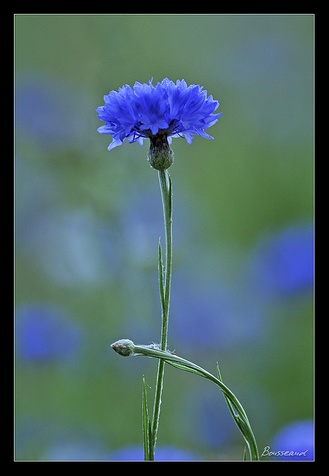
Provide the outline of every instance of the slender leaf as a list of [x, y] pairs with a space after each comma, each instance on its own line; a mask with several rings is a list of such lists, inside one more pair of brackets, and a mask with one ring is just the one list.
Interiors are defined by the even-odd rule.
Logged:
[[142, 418], [143, 436], [144, 456], [144, 460], [149, 462], [150, 458], [150, 422], [148, 409], [146, 384], [144, 376], [143, 375], [143, 379], [142, 402]]
[[162, 254], [162, 250], [160, 241], [159, 239], [158, 250], [158, 265], [159, 285], [160, 295], [162, 310], [164, 309], [165, 305], [165, 299], [164, 278], [164, 270]]
[[143, 355], [151, 357], [158, 358], [179, 369], [193, 373], [208, 379], [218, 385], [223, 393], [228, 406], [233, 418], [237, 425], [247, 445], [251, 461], [252, 460], [259, 460], [259, 455], [256, 441], [247, 416], [240, 402], [230, 389], [223, 383], [218, 364], [217, 367], [217, 373], [218, 377], [216, 377], [201, 367], [168, 351], [163, 351], [153, 345], [148, 346], [142, 345], [134, 345], [134, 355]]
[[[224, 397], [226, 401], [230, 411], [233, 417], [237, 424], [238, 424], [237, 418], [238, 416], [235, 411], [233, 406], [230, 400], [224, 392]], [[223, 382], [218, 364], [217, 362], [217, 372], [218, 380], [223, 383]]]
[[183, 364], [181, 364], [177, 362], [167, 360], [167, 363], [172, 366], [179, 369], [183, 370], [187, 372], [193, 373], [200, 376], [204, 377], [205, 376], [196, 369], [194, 369]]
[[172, 190], [172, 181], [170, 176], [168, 172], [168, 179], [169, 183], [168, 190], [168, 199], [169, 211], [171, 217], [172, 215], [172, 199], [173, 195]]
[[243, 461], [246, 461], [247, 459], [247, 449], [245, 446], [243, 453]]

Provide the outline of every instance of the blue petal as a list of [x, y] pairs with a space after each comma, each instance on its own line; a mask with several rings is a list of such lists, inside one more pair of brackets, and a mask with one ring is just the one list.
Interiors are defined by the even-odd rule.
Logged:
[[167, 78], [165, 78], [154, 86], [151, 79], [148, 83], [135, 82], [132, 88], [128, 85], [119, 88], [118, 92], [112, 91], [104, 97], [104, 106], [97, 107], [98, 118], [104, 121], [105, 125], [97, 129], [99, 133], [112, 135], [113, 140], [109, 147], [109, 150], [123, 143], [126, 138], [131, 142], [143, 143], [143, 139], [159, 133], [167, 135], [168, 140], [171, 144], [171, 137], [180, 137], [184, 136], [188, 143], [192, 143], [193, 134], [209, 139], [213, 138], [204, 131], [217, 122], [221, 113], [213, 114], [220, 104], [210, 95], [207, 99], [207, 91], [198, 85], [187, 86], [185, 80], [177, 80], [176, 84]]

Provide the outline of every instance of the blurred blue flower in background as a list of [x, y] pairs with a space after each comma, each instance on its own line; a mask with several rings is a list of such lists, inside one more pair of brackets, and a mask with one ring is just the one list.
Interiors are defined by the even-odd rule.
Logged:
[[229, 412], [228, 411], [224, 400], [219, 389], [211, 386], [209, 386], [205, 392], [204, 389], [197, 388], [187, 394], [177, 407], [181, 429], [186, 432], [186, 437], [192, 444], [210, 451], [214, 451], [219, 454], [223, 446], [232, 444], [237, 436], [235, 425]]
[[[195, 454], [189, 451], [176, 448], [172, 446], [162, 446], [156, 447], [155, 454], [155, 461], [194, 461], [201, 460]], [[109, 458], [110, 461], [144, 461], [144, 454], [142, 446], [130, 446], [125, 448], [118, 450], [112, 453]]]
[[104, 443], [90, 438], [77, 437], [68, 439], [64, 437], [60, 441], [50, 444], [42, 456], [41, 460], [46, 461], [105, 461], [107, 458], [107, 452]]
[[172, 335], [181, 341], [201, 351], [228, 347], [233, 344], [241, 343], [247, 339], [254, 339], [262, 332], [261, 317], [252, 301], [237, 288], [231, 288], [221, 282], [217, 283], [211, 280], [203, 279], [201, 284], [191, 282], [188, 276], [177, 278], [178, 274], [173, 279], [173, 285], [171, 305], [172, 318], [171, 327]]
[[122, 234], [125, 241], [125, 248], [129, 262], [133, 260], [140, 264], [157, 264], [153, 256], [156, 251], [159, 238], [163, 233], [163, 219], [161, 213], [161, 201], [159, 191], [154, 187], [141, 191], [140, 189], [130, 192], [120, 214], [120, 224], [122, 228]]
[[112, 135], [113, 139], [108, 148], [109, 150], [122, 144], [127, 137], [131, 143], [137, 141], [142, 144], [144, 138], [150, 138], [151, 142], [158, 136], [162, 136], [171, 144], [171, 137], [185, 137], [188, 143], [192, 143], [193, 135], [199, 135], [208, 139], [213, 139], [204, 131], [217, 122], [221, 113], [213, 114], [219, 105], [218, 101], [214, 101], [211, 95], [207, 99], [207, 91], [203, 91], [199, 85], [192, 85], [188, 86], [184, 80], [177, 80], [176, 84], [166, 78], [154, 86], [151, 79], [148, 84], [136, 82], [132, 88], [128, 85], [121, 87], [118, 92], [112, 91], [104, 97], [105, 105], [97, 108], [98, 118], [107, 123], [97, 129], [99, 133]]
[[276, 452], [283, 451], [302, 453], [301, 455], [291, 456], [283, 456], [283, 455], [275, 457], [281, 460], [287, 460], [314, 461], [314, 425], [312, 420], [304, 420], [302, 421], [297, 421], [289, 424], [281, 429], [275, 436], [270, 447], [269, 451]]
[[15, 440], [16, 444], [15, 451], [16, 461], [34, 460], [41, 461], [102, 461], [107, 459], [108, 451], [108, 447], [98, 430], [90, 424], [86, 424], [82, 421], [77, 427], [68, 420], [54, 415], [49, 418], [38, 418], [35, 413], [29, 417], [26, 417], [17, 422], [16, 427]]
[[291, 295], [313, 289], [313, 227], [312, 223], [292, 225], [272, 235], [264, 237], [257, 245], [251, 256], [250, 269], [250, 273], [252, 281], [255, 286], [263, 295], [275, 297], [279, 295]]
[[17, 135], [21, 137], [25, 134], [34, 139], [40, 144], [48, 148], [64, 150], [68, 147], [76, 147], [83, 137], [83, 132], [84, 128], [81, 122], [86, 115], [82, 114], [82, 107], [83, 103], [80, 96], [76, 93], [76, 89], [71, 89], [67, 83], [41, 74], [36, 74], [20, 78], [16, 83], [15, 98], [15, 109], [16, 129]]
[[[129, 191], [126, 195], [125, 202], [120, 210], [119, 223], [122, 228], [120, 234], [125, 241], [125, 249], [128, 256], [129, 262], [134, 261], [141, 265], [146, 265], [150, 264], [153, 268], [157, 263], [155, 255], [157, 251], [159, 237], [163, 245], [165, 234], [162, 213], [162, 206], [160, 193], [156, 184], [143, 189], [130, 187]], [[181, 195], [178, 200], [180, 202], [175, 208], [175, 221], [180, 224], [175, 231], [175, 246], [176, 254], [179, 254], [185, 246], [186, 242], [186, 236], [190, 235], [192, 226], [191, 221], [193, 214], [191, 208], [187, 207], [188, 197]], [[178, 190], [176, 196], [180, 193]]]
[[49, 306], [40, 304], [19, 307], [16, 312], [15, 321], [15, 344], [17, 357], [26, 362], [64, 362], [66, 363], [76, 357], [81, 347], [83, 335], [81, 327], [76, 323], [65, 313]]

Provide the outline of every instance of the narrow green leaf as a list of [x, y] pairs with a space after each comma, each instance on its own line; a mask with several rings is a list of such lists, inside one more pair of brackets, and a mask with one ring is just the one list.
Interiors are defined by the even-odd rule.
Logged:
[[171, 361], [167, 360], [166, 362], [170, 365], [181, 370], [183, 370], [187, 372], [193, 373], [200, 376], [204, 377], [204, 375], [197, 370], [187, 366], [183, 364], [177, 363], [179, 362]]
[[[226, 401], [230, 411], [234, 419], [238, 425], [239, 426], [238, 418], [238, 414], [236, 413], [234, 409], [234, 405], [232, 404], [230, 399], [223, 392], [224, 397]], [[216, 370], [217, 368], [217, 372], [218, 380], [223, 383], [223, 382], [219, 367], [217, 362]]]
[[165, 299], [164, 278], [164, 270], [162, 254], [162, 249], [161, 244], [159, 238], [158, 251], [158, 267], [159, 283], [160, 297], [162, 309], [164, 309], [165, 305]]
[[223, 382], [220, 371], [218, 363], [217, 362], [216, 366], [218, 381], [219, 379], [222, 383]]
[[150, 458], [150, 422], [148, 409], [146, 384], [144, 376], [143, 375], [143, 379], [142, 402], [142, 418], [143, 436], [144, 456], [144, 460], [149, 462]]
[[246, 461], [247, 459], [247, 449], [245, 446], [243, 454], [243, 461]]
[[[224, 394], [225, 399], [231, 414], [243, 436], [247, 444], [248, 449], [251, 457], [252, 457], [251, 449], [250, 448], [250, 444], [253, 440], [253, 435], [252, 435], [248, 420], [246, 415], [244, 414], [241, 416], [245, 417], [245, 421], [240, 415], [241, 409], [239, 413], [235, 408], [234, 402]], [[217, 372], [218, 380], [222, 383], [222, 378], [219, 367], [217, 362]], [[245, 446], [243, 457], [244, 461], [246, 460], [246, 452], [247, 450]]]
[[[220, 387], [232, 416], [238, 427], [246, 443], [251, 460], [259, 460], [259, 454], [256, 441], [246, 413], [240, 402], [230, 389], [223, 383], [219, 368], [217, 363], [217, 378], [204, 369], [199, 366], [168, 351], [163, 351], [153, 345], [146, 346], [144, 345], [134, 345], [134, 355], [143, 355], [160, 359], [179, 369], [199, 375], [213, 382]], [[155, 433], [153, 434], [153, 425], [152, 430], [149, 434], [149, 439], [151, 439], [151, 449], [149, 455], [150, 459], [152, 459], [152, 450], [153, 438], [155, 441]]]
[[168, 178], [169, 184], [168, 191], [168, 195], [169, 201], [168, 199], [169, 207], [169, 213], [171, 217], [172, 215], [172, 196], [173, 198], [172, 189], [172, 181], [170, 176], [168, 172]]

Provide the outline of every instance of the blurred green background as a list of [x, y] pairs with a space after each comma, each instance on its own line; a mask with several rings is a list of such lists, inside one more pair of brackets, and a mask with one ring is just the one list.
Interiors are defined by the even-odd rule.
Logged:
[[[150, 388], [148, 400], [152, 401], [157, 362], [142, 358], [124, 359], [114, 353], [108, 345], [120, 338], [129, 338], [140, 344], [160, 341], [160, 311], [157, 280], [157, 246], [159, 237], [165, 242], [157, 174], [146, 162], [148, 145], [126, 144], [107, 152], [112, 137], [96, 133], [100, 122], [94, 109], [103, 104], [103, 96], [125, 84], [168, 78], [202, 85], [220, 104], [221, 118], [209, 131], [215, 141], [195, 137], [191, 147], [182, 139], [173, 139], [175, 162], [170, 171], [174, 189], [174, 267], [169, 348], [215, 373], [218, 361], [224, 381], [237, 395], [247, 412], [260, 449], [272, 444], [278, 432], [296, 422], [306, 422], [313, 419], [313, 37], [313, 15], [32, 15], [15, 15], [15, 312], [15, 460], [112, 460], [119, 451], [141, 446], [141, 391], [143, 374]], [[244, 444], [218, 389], [202, 379], [167, 366], [158, 446], [183, 451], [200, 460], [241, 460]]]

